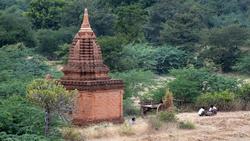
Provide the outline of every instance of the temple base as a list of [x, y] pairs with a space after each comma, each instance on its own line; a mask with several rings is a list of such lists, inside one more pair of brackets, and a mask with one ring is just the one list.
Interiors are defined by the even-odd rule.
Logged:
[[72, 117], [73, 117], [73, 124], [78, 125], [85, 125], [93, 123], [108, 122], [119, 123], [123, 122], [123, 108], [122, 104], [123, 98], [123, 93], [124, 93], [123, 89], [110, 89], [108, 90], [85, 91], [79, 91], [78, 96], [77, 94], [75, 106]]

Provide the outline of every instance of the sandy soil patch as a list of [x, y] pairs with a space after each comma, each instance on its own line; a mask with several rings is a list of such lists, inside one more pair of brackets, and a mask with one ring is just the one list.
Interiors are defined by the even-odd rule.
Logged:
[[179, 121], [190, 121], [195, 124], [196, 128], [194, 129], [186, 130], [182, 129], [178, 129], [176, 125], [172, 124], [165, 125], [161, 130], [157, 131], [154, 130], [149, 127], [146, 119], [138, 119], [136, 125], [131, 126], [135, 134], [130, 136], [121, 136], [120, 131], [122, 125], [114, 125], [109, 123], [105, 123], [100, 125], [95, 125], [90, 127], [84, 128], [78, 128], [77, 130], [82, 134], [86, 136], [87, 140], [92, 141], [250, 141], [250, 112], [240, 111], [238, 112], [219, 112], [216, 116], [208, 117], [200, 117], [195, 113], [182, 113], [177, 115]]

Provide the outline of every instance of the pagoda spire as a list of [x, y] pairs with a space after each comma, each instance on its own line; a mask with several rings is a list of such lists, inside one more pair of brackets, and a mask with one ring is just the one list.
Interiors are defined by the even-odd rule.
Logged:
[[89, 20], [88, 12], [87, 8], [85, 8], [84, 13], [83, 20], [80, 31], [88, 31], [93, 32], [90, 25]]

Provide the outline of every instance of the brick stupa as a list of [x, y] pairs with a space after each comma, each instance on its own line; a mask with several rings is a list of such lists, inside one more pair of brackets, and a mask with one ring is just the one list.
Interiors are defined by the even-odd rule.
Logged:
[[82, 125], [104, 121], [119, 122], [123, 122], [123, 113], [122, 104], [124, 89], [123, 82], [120, 80], [113, 80], [108, 76], [109, 68], [103, 63], [101, 51], [100, 47], [96, 41], [96, 36], [91, 27], [89, 21], [87, 9], [85, 9], [84, 13], [83, 22], [79, 31], [75, 36], [71, 45], [69, 54], [68, 63], [63, 67], [63, 71], [64, 75], [61, 79], [61, 83], [65, 86], [67, 90], [73, 90], [77, 89], [78, 93], [72, 115], [73, 119], [73, 123], [77, 125]]

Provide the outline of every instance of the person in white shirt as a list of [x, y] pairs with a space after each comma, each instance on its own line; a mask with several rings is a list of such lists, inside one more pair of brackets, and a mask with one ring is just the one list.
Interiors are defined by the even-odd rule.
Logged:
[[217, 114], [217, 108], [213, 105], [211, 105], [209, 109], [209, 112], [212, 112], [213, 114]]
[[204, 116], [205, 114], [205, 108], [203, 107], [201, 107], [198, 112], [199, 117], [200, 116]]

